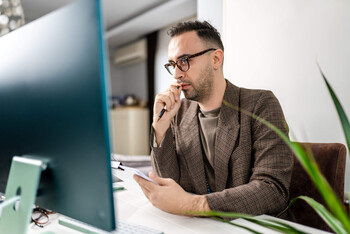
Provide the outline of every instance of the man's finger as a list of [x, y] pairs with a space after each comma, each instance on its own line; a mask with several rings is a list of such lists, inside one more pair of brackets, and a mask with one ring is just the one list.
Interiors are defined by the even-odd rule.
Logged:
[[160, 185], [165, 185], [167, 180], [158, 176], [153, 172], [151, 172], [153, 171], [149, 172], [149, 177], [153, 180]]
[[179, 101], [180, 99], [181, 92], [182, 88], [182, 86], [178, 84], [174, 85], [173, 84], [170, 88], [170, 89], [174, 95], [175, 99], [175, 101]]
[[156, 185], [153, 183], [135, 174], [133, 177], [136, 182], [142, 187], [140, 188], [146, 189], [148, 192], [154, 190]]
[[140, 187], [147, 199], [150, 199], [149, 195], [150, 193], [151, 192], [147, 190], [141, 186]]

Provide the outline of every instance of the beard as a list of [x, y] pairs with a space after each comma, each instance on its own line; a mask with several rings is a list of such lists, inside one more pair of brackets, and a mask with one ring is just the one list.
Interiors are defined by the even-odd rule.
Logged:
[[203, 102], [211, 96], [211, 89], [213, 85], [213, 82], [214, 74], [212, 70], [209, 65], [204, 69], [203, 69], [199, 75], [198, 81], [194, 84], [193, 82], [187, 81], [183, 81], [186, 83], [190, 84], [192, 88], [192, 90], [183, 90], [184, 95], [186, 99], [195, 101], [199, 102]]

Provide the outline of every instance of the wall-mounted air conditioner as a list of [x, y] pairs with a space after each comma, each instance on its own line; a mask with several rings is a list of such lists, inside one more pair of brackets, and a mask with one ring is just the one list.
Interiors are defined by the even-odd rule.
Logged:
[[130, 65], [141, 62], [147, 59], [147, 46], [146, 39], [142, 39], [140, 40], [122, 47], [116, 50], [114, 54], [114, 63], [119, 66], [125, 66]]

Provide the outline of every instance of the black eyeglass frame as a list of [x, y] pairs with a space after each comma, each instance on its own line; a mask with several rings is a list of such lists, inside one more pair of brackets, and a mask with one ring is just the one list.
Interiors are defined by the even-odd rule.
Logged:
[[[31, 217], [31, 221], [34, 222], [35, 225], [42, 228], [47, 222], [48, 224], [49, 218], [49, 214], [55, 214], [55, 212], [38, 207], [35, 207], [33, 210], [33, 212]], [[40, 214], [39, 217], [35, 218], [33, 216], [35, 213], [39, 213]], [[47, 220], [45, 221], [40, 221], [44, 216], [44, 220]]]
[[[190, 69], [190, 66], [189, 59], [200, 56], [210, 51], [214, 51], [218, 49], [213, 48], [209, 48], [209, 49], [204, 50], [200, 52], [191, 55], [180, 57], [182, 58], [177, 59], [177, 62], [171, 61], [170, 62], [165, 64], [164, 66], [168, 72], [172, 75], [173, 75], [170, 69], [169, 68], [171, 65], [175, 71], [175, 66], [179, 68], [181, 71], [186, 72]], [[183, 69], [178, 63], [181, 61], [181, 62], [185, 61], [187, 64], [187, 69]]]

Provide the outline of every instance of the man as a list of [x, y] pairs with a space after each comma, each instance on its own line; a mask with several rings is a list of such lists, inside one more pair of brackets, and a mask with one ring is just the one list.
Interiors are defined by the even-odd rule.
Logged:
[[[289, 187], [293, 163], [293, 157], [289, 149], [278, 135], [259, 121], [244, 113], [236, 110], [233, 106], [254, 114], [270, 122], [288, 134], [283, 114], [278, 101], [270, 91], [244, 89], [236, 87], [224, 78], [223, 71], [224, 48], [217, 30], [207, 22], [190, 22], [180, 23], [168, 31], [171, 38], [168, 48], [169, 63], [164, 66], [176, 80], [166, 91], [157, 95], [154, 104], [154, 114], [152, 128], [152, 151], [151, 155], [153, 167], [156, 173], [151, 172], [150, 176], [158, 185], [135, 176], [135, 180], [139, 183], [144, 193], [153, 205], [165, 211], [176, 214], [187, 214], [194, 211], [219, 211], [244, 213], [254, 215], [265, 214], [276, 215], [286, 207], [289, 197]], [[181, 91], [185, 94], [185, 99], [180, 100]], [[163, 115], [159, 114], [166, 105], [166, 110]], [[222, 101], [227, 101], [231, 106], [225, 105]]]

